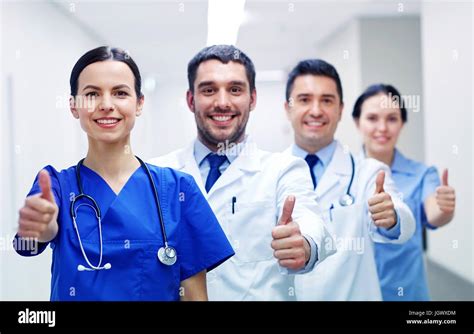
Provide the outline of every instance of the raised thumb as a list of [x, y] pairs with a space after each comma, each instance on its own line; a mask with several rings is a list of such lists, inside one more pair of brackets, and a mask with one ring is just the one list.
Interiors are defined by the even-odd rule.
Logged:
[[45, 199], [53, 203], [55, 203], [54, 195], [53, 195], [51, 187], [51, 179], [49, 174], [48, 171], [44, 169], [40, 171], [39, 176], [39, 183], [41, 191], [41, 198]]
[[284, 225], [292, 221], [292, 215], [295, 203], [295, 196], [291, 195], [289, 195], [286, 199], [283, 208], [281, 217], [279, 223], [279, 225]]
[[377, 175], [375, 185], [375, 194], [381, 193], [384, 192], [384, 187], [385, 173], [382, 169]]
[[444, 169], [442, 176], [442, 185], [444, 186], [448, 186], [448, 169]]

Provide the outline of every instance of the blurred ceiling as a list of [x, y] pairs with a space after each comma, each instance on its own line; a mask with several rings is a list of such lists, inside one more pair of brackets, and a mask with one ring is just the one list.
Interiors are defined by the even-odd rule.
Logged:
[[[74, 1], [54, 1], [57, 8], [81, 25], [84, 31], [96, 38], [99, 43], [122, 47], [128, 50], [140, 66], [143, 73], [154, 75], [161, 82], [185, 77], [187, 63], [194, 54], [206, 45], [207, 33], [207, 0], [185, 1], [138, 1], [124, 0], [120, 1], [106, 0], [94, 1], [80, 0]], [[420, 1], [363, 0], [355, 1], [344, 0], [328, 1], [313, 0], [299, 1], [282, 1], [246, 0], [246, 18], [240, 29], [237, 45], [252, 58], [258, 71], [285, 70], [299, 59], [318, 55], [316, 45], [356, 17], [416, 15], [420, 12]]]

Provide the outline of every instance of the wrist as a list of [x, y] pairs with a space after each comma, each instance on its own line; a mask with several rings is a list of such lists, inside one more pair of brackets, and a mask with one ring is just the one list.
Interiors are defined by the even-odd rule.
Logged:
[[303, 244], [305, 255], [305, 266], [307, 265], [311, 257], [311, 247], [307, 239], [303, 236], [304, 240], [304, 246]]

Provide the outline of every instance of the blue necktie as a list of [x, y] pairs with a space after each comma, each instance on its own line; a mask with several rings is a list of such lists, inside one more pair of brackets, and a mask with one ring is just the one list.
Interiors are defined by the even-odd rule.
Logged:
[[219, 155], [215, 153], [211, 153], [206, 157], [210, 165], [210, 170], [206, 181], [205, 188], [208, 193], [210, 189], [211, 189], [214, 184], [221, 175], [219, 168], [227, 159], [228, 158], [224, 155]]
[[316, 189], [317, 183], [316, 177], [314, 173], [314, 167], [317, 163], [319, 160], [319, 158], [314, 154], [308, 154], [305, 158], [305, 160], [307, 163], [309, 167], [313, 184], [314, 189]]

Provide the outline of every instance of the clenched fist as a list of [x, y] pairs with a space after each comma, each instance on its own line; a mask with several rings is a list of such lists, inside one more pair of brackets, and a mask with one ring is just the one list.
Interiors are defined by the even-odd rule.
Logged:
[[19, 210], [19, 219], [18, 236], [25, 238], [32, 238], [40, 242], [48, 242], [55, 238], [58, 231], [57, 217], [58, 215], [58, 207], [51, 189], [51, 180], [49, 174], [45, 169], [39, 172], [39, 184], [41, 189], [41, 193], [27, 197], [25, 201], [25, 205]]
[[295, 196], [288, 196], [285, 201], [281, 216], [278, 225], [272, 229], [272, 235], [273, 239], [271, 246], [274, 250], [274, 256], [282, 267], [296, 270], [304, 268], [305, 264], [310, 259], [311, 249], [309, 243], [302, 235], [298, 224], [292, 220], [292, 215], [295, 203]]
[[436, 188], [436, 195], [435, 193], [436, 202], [440, 211], [446, 214], [453, 214], [455, 209], [455, 192], [454, 188], [448, 185], [448, 169], [444, 169], [442, 177], [442, 185]]
[[380, 171], [377, 176], [376, 181], [375, 194], [368, 201], [369, 208], [368, 208], [375, 225], [384, 228], [389, 229], [395, 225], [397, 220], [396, 213], [394, 209], [394, 204], [390, 195], [384, 191], [383, 187], [385, 178], [385, 171]]

